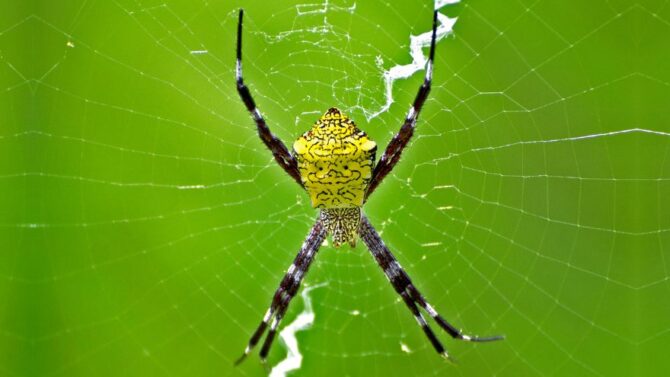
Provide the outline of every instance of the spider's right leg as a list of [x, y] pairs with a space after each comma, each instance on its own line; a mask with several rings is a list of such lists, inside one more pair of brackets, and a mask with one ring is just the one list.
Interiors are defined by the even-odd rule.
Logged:
[[415, 99], [406, 116], [405, 120], [397, 134], [392, 138], [374, 169], [373, 173], [366, 192], [366, 200], [383, 180], [392, 170], [398, 162], [403, 151], [408, 144], [413, 135], [418, 116], [426, 100], [431, 88], [433, 64], [435, 50], [437, 26], [437, 10], [435, 10], [433, 16], [432, 35], [429, 56], [425, 70], [426, 71], [424, 81], [417, 93]]
[[265, 361], [280, 322], [284, 315], [292, 298], [296, 295], [303, 277], [307, 272], [312, 261], [316, 253], [327, 235], [327, 231], [319, 217], [303, 244], [300, 251], [284, 276], [280, 284], [273, 297], [270, 307], [256, 330], [253, 334], [243, 354], [235, 363], [236, 365], [242, 362], [258, 342], [267, 328], [272, 319], [270, 329], [262, 347], [260, 354], [261, 360]]
[[424, 309], [438, 324], [445, 331], [454, 338], [466, 341], [475, 342], [486, 342], [504, 339], [502, 336], [478, 337], [465, 334], [446, 321], [426, 300], [414, 285], [408, 275], [400, 265], [367, 218], [363, 215], [359, 231], [360, 236], [398, 294], [401, 296], [437, 352], [444, 357], [450, 359], [448, 354], [431, 329], [419, 311], [418, 306]]
[[296, 161], [287, 148], [284, 143], [271, 132], [255, 103], [248, 88], [244, 83], [242, 73], [242, 32], [243, 10], [240, 9], [238, 22], [237, 39], [236, 81], [237, 85], [237, 90], [241, 98], [256, 124], [259, 136], [268, 149], [271, 151], [275, 159], [280, 166], [302, 187], [302, 183]]

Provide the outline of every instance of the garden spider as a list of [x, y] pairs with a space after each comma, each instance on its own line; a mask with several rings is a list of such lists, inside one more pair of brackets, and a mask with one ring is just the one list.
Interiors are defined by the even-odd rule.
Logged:
[[336, 108], [331, 108], [305, 133], [294, 142], [292, 155], [280, 139], [272, 134], [256, 105], [242, 77], [242, 36], [243, 10], [239, 10], [237, 37], [236, 81], [238, 93], [256, 124], [260, 138], [271, 152], [279, 165], [309, 194], [312, 206], [319, 209], [320, 213], [294, 261], [288, 269], [273, 297], [271, 304], [259, 326], [253, 334], [243, 354], [236, 363], [243, 361], [260, 339], [269, 325], [269, 331], [260, 351], [260, 359], [265, 362], [279, 324], [317, 252], [327, 235], [332, 235], [333, 245], [337, 247], [346, 242], [354, 247], [357, 237], [361, 238], [438, 353], [449, 360], [448, 354], [420, 312], [419, 307], [425, 310], [450, 337], [473, 342], [498, 341], [502, 336], [478, 337], [466, 335], [449, 323], [431, 306], [417, 289], [361, 210], [362, 206], [384, 178], [394, 167], [413, 134], [417, 118], [430, 90], [436, 39], [437, 11], [433, 15], [432, 36], [425, 78], [399, 132], [393, 137], [377, 164], [375, 165], [376, 144], [347, 117]]

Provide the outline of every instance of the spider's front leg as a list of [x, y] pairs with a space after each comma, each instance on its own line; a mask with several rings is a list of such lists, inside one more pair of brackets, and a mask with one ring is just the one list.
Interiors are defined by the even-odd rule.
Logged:
[[402, 153], [414, 133], [415, 126], [418, 116], [431, 89], [433, 64], [436, 40], [437, 20], [437, 10], [435, 10], [433, 16], [432, 35], [429, 56], [425, 70], [426, 71], [424, 81], [418, 91], [414, 101], [407, 114], [405, 120], [397, 134], [392, 138], [374, 169], [366, 194], [366, 200], [382, 181], [392, 170], [399, 160]]
[[296, 160], [286, 147], [284, 143], [271, 132], [255, 103], [248, 88], [244, 83], [242, 73], [242, 36], [243, 10], [240, 9], [239, 14], [237, 36], [236, 84], [239, 95], [256, 124], [259, 136], [268, 149], [271, 151], [278, 164], [302, 187], [302, 183]]
[[278, 326], [286, 311], [290, 302], [297, 292], [301, 282], [316, 254], [327, 234], [327, 230], [319, 217], [303, 244], [300, 251], [294, 260], [293, 264], [289, 267], [273, 297], [270, 307], [256, 330], [252, 336], [243, 354], [235, 363], [235, 365], [241, 363], [256, 345], [269, 325], [270, 329], [261, 349], [260, 354], [260, 358], [264, 362], [268, 354], [276, 333]]
[[427, 301], [414, 285], [411, 280], [390, 251], [383, 242], [379, 235], [366, 217], [362, 216], [359, 232], [360, 236], [398, 294], [400, 294], [406, 304], [438, 353], [449, 360], [449, 355], [437, 338], [423, 316], [419, 311], [417, 306], [423, 308], [438, 324], [443, 329], [453, 338], [474, 342], [486, 342], [504, 339], [502, 336], [480, 337], [471, 336], [463, 333], [445, 320]]

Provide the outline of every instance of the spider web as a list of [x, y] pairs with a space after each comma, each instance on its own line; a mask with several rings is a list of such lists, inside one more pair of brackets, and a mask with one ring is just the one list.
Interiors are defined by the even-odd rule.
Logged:
[[[245, 78], [273, 131], [289, 144], [331, 106], [338, 106], [383, 147], [397, 130], [424, 75], [416, 48], [429, 28], [433, 3], [402, 4], [380, 1], [257, 2], [120, 0], [30, 3], [0, 4], [0, 233], [0, 374], [7, 376], [152, 375], [265, 375], [254, 357], [235, 369], [232, 365], [268, 306], [270, 298], [316, 217], [304, 193], [271, 161], [234, 89], [234, 44], [237, 10], [245, 6]], [[459, 363], [452, 366], [438, 357], [367, 251], [360, 245], [353, 250], [323, 246], [304, 284], [313, 288], [296, 297], [282, 325], [313, 313], [311, 325], [295, 335], [303, 364], [290, 375], [581, 375], [661, 375], [670, 369], [666, 352], [670, 344], [669, 268], [670, 220], [670, 130], [666, 108], [670, 88], [669, 55], [670, 8], [667, 1], [609, 2], [483, 1], [439, 2], [442, 24], [455, 19], [454, 34], [444, 32], [437, 45], [433, 90], [420, 117], [415, 138], [394, 171], [366, 205], [365, 212], [431, 304], [458, 327], [477, 335], [506, 334], [503, 342], [483, 344], [456, 342], [439, 335]], [[277, 340], [268, 363], [276, 366], [286, 358], [287, 350]]]

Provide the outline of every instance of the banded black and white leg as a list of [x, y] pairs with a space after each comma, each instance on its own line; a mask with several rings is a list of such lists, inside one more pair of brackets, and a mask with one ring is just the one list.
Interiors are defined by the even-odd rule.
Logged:
[[390, 173], [399, 160], [402, 153], [414, 133], [416, 121], [420, 112], [431, 89], [433, 65], [436, 41], [437, 19], [437, 11], [434, 10], [431, 42], [429, 56], [425, 70], [425, 77], [423, 83], [419, 89], [414, 101], [407, 114], [405, 120], [397, 134], [392, 138], [374, 169], [372, 175], [366, 194], [366, 198], [369, 197], [386, 176]]
[[408, 275], [402, 268], [369, 221], [366, 216], [362, 216], [359, 235], [389, 280], [396, 291], [401, 297], [419, 324], [437, 352], [445, 358], [449, 358], [449, 355], [428, 324], [418, 308], [422, 307], [435, 322], [452, 337], [461, 340], [475, 342], [486, 342], [504, 339], [502, 336], [478, 337], [465, 334], [446, 321], [427, 301], [414, 285]]
[[244, 84], [242, 72], [242, 38], [243, 10], [240, 9], [239, 14], [237, 34], [236, 84], [239, 95], [256, 124], [259, 136], [268, 149], [271, 151], [275, 159], [280, 166], [302, 187], [302, 183], [296, 160], [286, 147], [284, 143], [271, 132], [255, 103], [247, 86]]
[[271, 346], [276, 334], [277, 329], [292, 299], [298, 291], [301, 282], [308, 270], [319, 248], [327, 235], [327, 231], [319, 217], [308, 235], [292, 264], [288, 269], [274, 295], [270, 306], [258, 327], [251, 337], [245, 350], [243, 355], [235, 362], [235, 365], [241, 363], [256, 345], [269, 326], [270, 328], [260, 351], [260, 358], [264, 362], [269, 352]]

